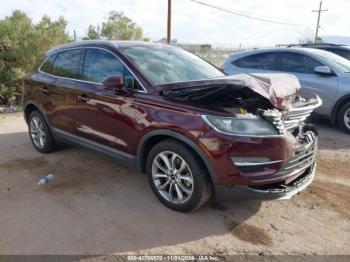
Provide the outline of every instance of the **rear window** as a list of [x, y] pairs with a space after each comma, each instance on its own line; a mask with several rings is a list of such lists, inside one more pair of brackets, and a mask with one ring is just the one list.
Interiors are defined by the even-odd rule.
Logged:
[[237, 60], [232, 63], [238, 67], [244, 68], [248, 68], [264, 70], [272, 70], [274, 69], [275, 59], [275, 53], [270, 52], [266, 53], [263, 53], [251, 55]]
[[79, 49], [75, 49], [73, 50], [63, 51], [58, 53], [56, 58], [52, 67], [51, 73], [54, 75], [64, 77], [76, 79], [80, 79], [81, 77], [79, 73], [79, 69], [81, 54], [81, 50]]
[[40, 68], [40, 71], [47, 73], [51, 73], [52, 66], [55, 58], [56, 54], [53, 54], [49, 56], [45, 61]]

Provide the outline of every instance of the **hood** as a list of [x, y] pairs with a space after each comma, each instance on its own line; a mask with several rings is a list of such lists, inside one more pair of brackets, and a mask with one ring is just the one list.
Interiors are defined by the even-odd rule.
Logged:
[[271, 74], [255, 73], [257, 74], [241, 74], [217, 78], [176, 83], [157, 86], [157, 89], [165, 94], [178, 89], [199, 87], [194, 90], [198, 91], [198, 88], [203, 87], [214, 87], [216, 86], [221, 87], [225, 86], [228, 88], [233, 88], [239, 90], [244, 88], [248, 88], [258, 94], [270, 101], [273, 106], [279, 109], [286, 110], [291, 103], [293, 102], [301, 87], [297, 78], [294, 75], [277, 73]]

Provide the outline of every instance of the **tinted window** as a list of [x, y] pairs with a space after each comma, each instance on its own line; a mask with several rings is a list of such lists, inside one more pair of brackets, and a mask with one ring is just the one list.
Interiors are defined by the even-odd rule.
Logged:
[[289, 52], [291, 53], [286, 52], [288, 53], [281, 53], [281, 62], [279, 70], [288, 72], [305, 73], [314, 73], [314, 68], [317, 66], [321, 66], [323, 65], [314, 59], [305, 55]]
[[40, 68], [40, 71], [51, 74], [51, 70], [53, 63], [54, 59], [55, 61], [56, 54], [52, 54], [54, 55], [50, 55], [45, 61]]
[[97, 49], [87, 49], [85, 55], [85, 59], [83, 71], [83, 76], [85, 80], [98, 83], [102, 83], [106, 78], [113, 76], [124, 76], [124, 66], [115, 56], [108, 52], [103, 50]]
[[251, 55], [240, 59], [234, 62], [234, 65], [244, 68], [250, 68], [264, 70], [273, 70], [274, 68], [275, 57], [275, 53], [263, 53]]
[[81, 50], [79, 49], [75, 49], [73, 50], [66, 51], [60, 52], [58, 53], [53, 65], [52, 70], [52, 74], [63, 77], [79, 79], [80, 77], [79, 70], [79, 66], [81, 54]]

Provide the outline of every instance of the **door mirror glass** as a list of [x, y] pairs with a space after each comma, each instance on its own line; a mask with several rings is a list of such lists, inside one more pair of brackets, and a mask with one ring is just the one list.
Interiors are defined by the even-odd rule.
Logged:
[[325, 66], [317, 66], [314, 68], [314, 72], [318, 74], [327, 75], [331, 75], [332, 73], [329, 67]]
[[124, 81], [122, 76], [111, 76], [104, 80], [103, 83], [104, 87], [109, 90], [119, 90], [123, 88]]

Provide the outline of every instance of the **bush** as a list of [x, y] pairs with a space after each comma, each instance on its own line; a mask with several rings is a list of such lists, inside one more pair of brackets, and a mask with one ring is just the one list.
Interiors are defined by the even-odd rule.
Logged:
[[16, 10], [11, 15], [0, 21], [0, 104], [9, 104], [11, 101], [19, 103], [21, 95], [21, 80], [34, 64], [36, 59], [40, 54], [54, 46], [64, 43], [69, 42], [69, 38], [65, 30], [67, 23], [62, 16], [57, 21], [53, 21], [47, 16], [43, 16], [39, 23], [33, 24], [30, 18], [23, 12]]

